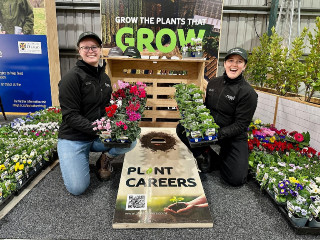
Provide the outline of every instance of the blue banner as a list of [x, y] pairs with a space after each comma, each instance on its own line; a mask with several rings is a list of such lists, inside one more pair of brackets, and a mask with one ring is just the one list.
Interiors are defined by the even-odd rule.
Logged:
[[44, 35], [0, 35], [0, 94], [5, 112], [32, 112], [46, 108], [52, 105], [48, 56], [47, 45], [47, 37]]

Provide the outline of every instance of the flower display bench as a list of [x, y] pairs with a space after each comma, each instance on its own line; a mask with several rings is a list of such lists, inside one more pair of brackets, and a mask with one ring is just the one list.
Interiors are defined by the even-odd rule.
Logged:
[[202, 90], [206, 90], [207, 82], [204, 78], [204, 71], [206, 60], [200, 59], [184, 59], [180, 60], [166, 59], [141, 59], [123, 58], [119, 57], [113, 58], [105, 58], [107, 62], [107, 72], [113, 84], [120, 80], [127, 82], [135, 82], [139, 81], [148, 84], [146, 89], [148, 96], [144, 116], [140, 124], [141, 127], [175, 127], [180, 119], [179, 111], [176, 109], [177, 104], [174, 98], [175, 88], [173, 87], [177, 84], [182, 83], [190, 84], [193, 83], [199, 86]]

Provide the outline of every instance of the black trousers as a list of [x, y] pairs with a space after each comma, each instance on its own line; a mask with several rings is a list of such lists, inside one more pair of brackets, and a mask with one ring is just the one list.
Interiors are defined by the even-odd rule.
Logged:
[[248, 173], [248, 158], [249, 156], [247, 139], [242, 140], [232, 139], [220, 140], [216, 143], [219, 144], [221, 148], [219, 155], [208, 147], [191, 148], [184, 128], [181, 124], [178, 124], [176, 128], [176, 132], [181, 141], [184, 143], [193, 154], [195, 158], [196, 158], [202, 154], [203, 155], [208, 154], [209, 159], [213, 165], [219, 166], [221, 176], [224, 181], [233, 186], [241, 186], [246, 182]]

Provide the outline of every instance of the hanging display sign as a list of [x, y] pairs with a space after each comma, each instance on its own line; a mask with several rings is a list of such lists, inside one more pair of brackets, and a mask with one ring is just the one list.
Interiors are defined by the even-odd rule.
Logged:
[[55, 2], [42, 0], [0, 0], [0, 94], [5, 112], [22, 113], [33, 112], [54, 105], [58, 105], [58, 82], [60, 79], [59, 54], [58, 47]]
[[204, 78], [210, 80], [217, 75], [217, 62], [219, 46], [221, 24], [223, 0], [168, 0], [160, 1], [138, 0], [101, 0], [102, 39], [104, 48], [110, 48], [116, 46], [120, 48], [124, 51], [129, 46], [135, 46], [141, 53], [142, 59], [149, 56], [169, 59], [173, 57], [176, 59], [196, 57], [209, 60], [204, 72]]
[[4, 34], [0, 34], [0, 95], [6, 112], [33, 112], [47, 107], [52, 105], [51, 98], [50, 80], [47, 45], [47, 37], [44, 35], [26, 35]]
[[135, 148], [131, 152], [126, 153], [121, 176], [113, 222], [113, 228], [204, 228], [213, 227], [211, 215], [198, 172], [194, 158], [187, 148], [176, 136], [174, 128], [163, 128], [155, 132], [155, 128], [142, 128], [141, 136]]

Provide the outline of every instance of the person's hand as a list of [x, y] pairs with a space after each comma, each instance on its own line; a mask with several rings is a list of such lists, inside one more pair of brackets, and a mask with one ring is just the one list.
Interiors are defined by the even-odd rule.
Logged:
[[176, 204], [177, 203], [172, 204], [165, 208], [164, 207], [164, 212], [166, 212], [173, 215], [179, 215], [181, 216], [190, 214], [195, 207], [198, 207], [195, 205], [191, 204], [188, 202], [179, 202], [179, 205], [184, 204], [184, 208], [183, 208], [176, 210], [172, 210], [175, 208]]

